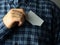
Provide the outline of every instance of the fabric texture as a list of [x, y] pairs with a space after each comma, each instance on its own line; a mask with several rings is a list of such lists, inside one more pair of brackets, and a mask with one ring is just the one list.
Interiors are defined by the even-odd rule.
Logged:
[[[0, 0], [0, 45], [53, 45], [51, 44], [56, 45], [60, 45], [60, 10], [56, 5], [55, 3], [49, 0], [18, 0], [20, 1], [16, 0]], [[37, 14], [38, 16], [44, 20], [44, 24], [43, 22], [42, 26], [35, 26], [31, 24], [27, 21], [23, 22], [25, 23], [20, 27], [17, 26], [13, 28], [9, 29], [8, 30], [6, 26], [5, 28], [5, 26], [2, 19], [5, 15], [11, 8], [23, 8], [27, 14], [30, 10], [31, 10]]]

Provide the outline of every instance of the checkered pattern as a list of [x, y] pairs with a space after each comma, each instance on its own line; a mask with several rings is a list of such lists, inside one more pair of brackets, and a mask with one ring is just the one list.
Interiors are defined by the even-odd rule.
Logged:
[[[22, 0], [19, 1], [17, 0], [12, 1], [14, 0], [0, 0], [0, 45], [53, 45], [51, 44], [55, 45], [54, 44], [60, 45], [60, 30], [59, 32], [60, 28], [60, 19], [59, 21], [60, 17], [60, 12], [59, 14], [60, 10], [54, 3], [49, 0], [26, 0], [28, 1]], [[7, 29], [4, 24], [2, 20], [2, 19], [4, 16], [11, 8], [23, 8], [27, 14], [28, 13], [30, 9], [31, 10], [34, 12], [40, 17], [44, 20], [44, 22], [41, 27], [32, 25], [28, 22], [26, 20], [24, 23], [21, 27], [17, 27], [17, 26], [11, 29]]]

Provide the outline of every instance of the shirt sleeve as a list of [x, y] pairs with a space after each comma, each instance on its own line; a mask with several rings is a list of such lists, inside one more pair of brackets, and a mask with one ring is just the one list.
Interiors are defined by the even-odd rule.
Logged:
[[0, 41], [4, 39], [4, 38], [11, 30], [7, 28], [4, 24], [2, 18], [3, 20], [3, 18], [6, 14], [7, 13], [7, 9], [9, 9], [9, 5], [7, 4], [5, 0], [0, 0]]
[[60, 9], [53, 1], [52, 6], [52, 14], [53, 18], [52, 27], [53, 27], [52, 34], [53, 39], [52, 37], [53, 40], [53, 43], [57, 45], [59, 44], [60, 45], [59, 43], [60, 43], [59, 39], [60, 41]]
[[3, 40], [5, 35], [6, 35], [12, 30], [10, 30], [4, 25], [3, 21], [0, 21], [0, 40]]

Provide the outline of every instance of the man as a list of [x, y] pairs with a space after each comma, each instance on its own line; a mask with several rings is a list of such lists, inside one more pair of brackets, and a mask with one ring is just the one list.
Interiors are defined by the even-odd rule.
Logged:
[[[57, 39], [57, 35], [56, 35], [60, 28], [59, 29], [60, 22], [59, 18], [60, 20], [60, 12], [59, 14], [60, 10], [54, 3], [49, 0], [0, 0], [0, 45], [53, 45], [51, 44], [55, 45], [55, 44], [59, 45], [59, 42], [57, 43], [58, 40], [55, 39]], [[27, 14], [30, 10], [34, 12], [36, 14], [42, 19], [44, 20], [44, 23], [40, 26], [35, 26], [31, 24], [27, 21], [25, 20], [26, 12]]]

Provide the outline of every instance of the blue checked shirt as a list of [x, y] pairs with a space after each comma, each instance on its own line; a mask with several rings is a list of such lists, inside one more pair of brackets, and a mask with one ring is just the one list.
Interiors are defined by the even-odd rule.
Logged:
[[[55, 3], [49, 0], [25, 0], [27, 1], [23, 0], [18, 0], [20, 1], [16, 0], [0, 0], [0, 45], [60, 45], [60, 10], [56, 5]], [[43, 26], [35, 26], [31, 24], [27, 21], [25, 21], [23, 25], [21, 27], [17, 27], [17, 26], [13, 28], [9, 29], [4, 25], [3, 20], [2, 20], [5, 15], [11, 8], [23, 8], [27, 14], [28, 13], [30, 9], [31, 10], [34, 12], [45, 21], [44, 22], [42, 25]]]

